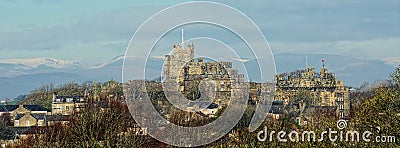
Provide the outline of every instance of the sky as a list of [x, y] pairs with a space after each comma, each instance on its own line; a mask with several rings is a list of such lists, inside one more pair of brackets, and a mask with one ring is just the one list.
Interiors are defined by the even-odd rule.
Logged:
[[[0, 60], [20, 58], [38, 58], [47, 57], [59, 59], [80, 61], [89, 65], [94, 65], [108, 61], [119, 55], [123, 55], [132, 35], [147, 18], [165, 8], [186, 1], [145, 1], [119, 0], [118, 2], [101, 0], [55, 0], [51, 1], [43, 0], [0, 0]], [[268, 40], [274, 54], [285, 53], [308, 54], [326, 54], [343, 55], [360, 59], [370, 59], [383, 60], [395, 64], [400, 64], [400, 1], [394, 0], [383, 0], [379, 1], [365, 0], [337, 0], [333, 1], [323, 0], [305, 0], [303, 1], [217, 1], [240, 10], [255, 22]]]

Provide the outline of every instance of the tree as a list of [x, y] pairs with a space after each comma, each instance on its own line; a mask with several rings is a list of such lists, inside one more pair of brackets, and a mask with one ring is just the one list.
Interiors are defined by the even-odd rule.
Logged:
[[396, 87], [399, 88], [400, 86], [400, 66], [398, 67], [397, 67], [395, 71], [391, 76], [391, 78]]
[[0, 138], [1, 140], [5, 140], [12, 139], [14, 136], [12, 130], [10, 128], [9, 129], [7, 124], [1, 117], [0, 120]]
[[[93, 104], [89, 104], [80, 114], [73, 116], [68, 124], [60, 124], [42, 129], [39, 129], [35, 132], [39, 135], [31, 137], [20, 145], [22, 146], [41, 147], [140, 147], [144, 142], [145, 136], [137, 135], [135, 131], [128, 130], [134, 127], [135, 122], [131, 116], [126, 105], [116, 101], [114, 101], [107, 104], [103, 104], [100, 102], [93, 102]], [[40, 136], [39, 133], [44, 133], [44, 136]]]
[[400, 141], [398, 139], [400, 136], [400, 90], [398, 89], [400, 82], [400, 68], [396, 68], [396, 71], [391, 75], [392, 81], [395, 86], [389, 86], [377, 88], [374, 90], [374, 94], [358, 105], [354, 107], [355, 117], [349, 121], [354, 122], [355, 128], [360, 131], [374, 131], [374, 135], [375, 134], [386, 136], [396, 136], [396, 143], [378, 143], [374, 146], [387, 147], [395, 147], [400, 145]]

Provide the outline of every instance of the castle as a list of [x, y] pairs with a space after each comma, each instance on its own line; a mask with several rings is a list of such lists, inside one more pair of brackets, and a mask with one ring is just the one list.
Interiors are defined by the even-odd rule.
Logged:
[[[216, 103], [220, 105], [227, 105], [231, 95], [231, 90], [237, 86], [244, 83], [244, 74], [238, 74], [238, 70], [232, 68], [232, 62], [206, 62], [203, 58], [199, 58], [195, 59], [194, 52], [194, 47], [193, 43], [186, 46], [188, 47], [185, 49], [179, 45], [173, 45], [173, 53], [170, 55], [165, 55], [164, 66], [164, 73], [163, 75], [164, 79], [176, 80], [179, 85], [178, 90], [184, 93], [184, 94], [190, 92], [193, 88], [199, 84], [201, 80], [206, 79], [211, 79], [215, 82]], [[194, 100], [197, 98], [192, 98], [190, 99]]]
[[349, 97], [350, 92], [348, 88], [344, 86], [343, 82], [337, 79], [333, 73], [329, 73], [324, 65], [317, 74], [312, 67], [307, 67], [306, 70], [300, 70], [288, 73], [278, 74], [275, 76], [276, 82], [275, 100], [284, 100], [285, 104], [295, 101], [301, 101], [294, 99], [299, 99], [299, 92], [309, 96], [311, 100], [309, 100], [309, 106], [326, 107], [336, 107], [336, 111], [339, 118], [347, 118], [349, 115], [350, 106]]
[[[211, 79], [215, 85], [214, 90], [210, 90], [200, 93], [215, 93], [214, 103], [221, 107], [229, 105], [229, 100], [240, 97], [249, 96], [249, 101], [256, 105], [260, 98], [261, 92], [266, 91], [260, 89], [276, 89], [268, 92], [274, 92], [274, 101], [284, 107], [291, 107], [297, 104], [297, 109], [300, 110], [298, 116], [304, 116], [304, 118], [308, 118], [306, 114], [312, 110], [316, 110], [316, 115], [319, 109], [324, 109], [340, 118], [348, 118], [350, 113], [349, 88], [344, 86], [343, 82], [337, 79], [334, 73], [330, 73], [324, 65], [320, 70], [319, 73], [315, 72], [314, 68], [307, 66], [305, 70], [300, 70], [292, 72], [279, 74], [275, 74], [275, 83], [244, 82], [244, 75], [237, 72], [239, 71], [232, 67], [232, 62], [204, 60], [202, 57], [195, 57], [193, 42], [185, 48], [179, 44], [174, 44], [172, 54], [164, 56], [163, 79], [163, 84], [156, 82], [152, 82], [146, 83], [156, 91], [160, 93], [167, 91], [180, 91], [187, 99], [194, 101], [200, 97], [199, 84], [206, 79]], [[172, 90], [165, 90], [164, 83], [173, 83]], [[271, 111], [276, 114], [279, 111]], [[131, 81], [129, 85], [135, 82]], [[250, 88], [245, 88], [247, 86]]]
[[[261, 83], [251, 82], [244, 82], [244, 74], [238, 74], [237, 70], [232, 68], [232, 62], [206, 62], [201, 58], [194, 59], [194, 44], [188, 44], [185, 50], [179, 44], [173, 46], [173, 51], [171, 55], [165, 55], [164, 62], [164, 79], [170, 79], [176, 81], [179, 85], [178, 90], [184, 94], [190, 92], [193, 87], [198, 85], [200, 81], [206, 78], [210, 78], [216, 82], [216, 103], [223, 106], [228, 104], [233, 84], [243, 84], [248, 83], [250, 87], [250, 99], [257, 103], [258, 101], [261, 87]], [[285, 105], [302, 102], [309, 103], [307, 104], [303, 104], [303, 109], [315, 107], [329, 107], [334, 108], [337, 116], [341, 118], [347, 118], [349, 115], [350, 106], [349, 97], [349, 89], [343, 85], [345, 84], [336, 78], [335, 74], [328, 72], [324, 65], [320, 70], [319, 73], [315, 72], [314, 68], [307, 66], [306, 70], [300, 70], [292, 72], [274, 75], [276, 83], [275, 88], [274, 100], [283, 100]], [[304, 96], [299, 97], [300, 92], [309, 97], [309, 100], [305, 100]], [[197, 98], [190, 98], [194, 100]]]

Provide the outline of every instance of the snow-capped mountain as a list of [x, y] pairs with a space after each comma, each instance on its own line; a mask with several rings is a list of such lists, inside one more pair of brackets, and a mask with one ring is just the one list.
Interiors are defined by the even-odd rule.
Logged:
[[51, 71], [78, 69], [83, 68], [83, 66], [82, 62], [74, 61], [63, 60], [51, 58], [34, 58], [30, 59], [12, 59], [0, 60], [0, 77], [14, 77], [26, 74], [39, 73], [46, 72], [49, 70], [53, 70]]
[[9, 98], [13, 98], [21, 94], [26, 94], [38, 87], [51, 83], [55, 85], [58, 85], [73, 81], [80, 83], [87, 81], [98, 81], [103, 82], [112, 79], [119, 80], [121, 79], [122, 57], [117, 57], [112, 60], [106, 62], [102, 64], [97, 64], [95, 67], [79, 61], [65, 60], [50, 58], [15, 59], [0, 60], [0, 99]]
[[77, 68], [83, 65], [82, 64], [81, 62], [73, 61], [62, 60], [51, 58], [34, 58], [30, 59], [12, 59], [0, 60], [0, 64], [6, 64], [21, 65], [19, 66], [25, 69], [29, 69], [36, 68], [42, 65], [49, 67], [56, 68]]

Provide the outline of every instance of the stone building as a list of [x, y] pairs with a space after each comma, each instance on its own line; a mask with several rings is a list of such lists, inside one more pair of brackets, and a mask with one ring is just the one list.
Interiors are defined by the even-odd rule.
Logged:
[[[212, 80], [216, 87], [213, 93], [215, 92], [216, 103], [223, 106], [227, 105], [231, 95], [231, 90], [237, 86], [244, 86], [244, 75], [238, 73], [238, 70], [232, 68], [232, 62], [228, 62], [220, 61], [216, 62], [210, 61], [206, 61], [202, 58], [194, 58], [194, 44], [189, 44], [185, 50], [179, 45], [173, 45], [173, 53], [170, 55], [165, 55], [164, 64], [164, 71], [163, 75], [164, 79], [164, 83], [168, 83], [168, 81], [173, 81], [177, 83], [178, 90], [184, 94], [188, 94], [190, 92], [194, 89], [198, 89], [197, 87], [201, 81], [207, 79]], [[211, 91], [206, 91], [203, 93], [211, 93]], [[188, 97], [193, 100], [198, 98], [192, 98]]]
[[[143, 94], [147, 94], [151, 99], [156, 109], [167, 119], [169, 119], [173, 113], [173, 105], [170, 101], [171, 97], [182, 97], [183, 94], [185, 98], [183, 103], [178, 103], [181, 109], [192, 112], [196, 112], [202, 115], [210, 117], [214, 116], [217, 111], [225, 106], [227, 106], [231, 100], [236, 100], [248, 96], [247, 88], [245, 89], [248, 84], [244, 82], [244, 75], [238, 73], [238, 70], [232, 68], [232, 62], [222, 62], [208, 61], [201, 58], [195, 58], [194, 53], [194, 44], [189, 44], [185, 50], [179, 45], [174, 45], [172, 53], [169, 55], [165, 55], [163, 72], [163, 76], [160, 82], [155, 80], [151, 81], [143, 80], [131, 80], [123, 84], [124, 96], [128, 98], [134, 98]], [[146, 88], [141, 88], [145, 82]], [[179, 100], [180, 98], [174, 98]]]
[[53, 95], [52, 110], [52, 114], [55, 115], [71, 115], [77, 112], [80, 112], [85, 106], [87, 102], [87, 100], [85, 96], [60, 96], [55, 93]]
[[17, 114], [14, 120], [14, 127], [23, 127], [40, 126], [46, 126], [46, 124], [45, 120], [46, 114], [36, 114], [26, 113], [24, 114]]
[[173, 48], [173, 54], [171, 55], [165, 55], [164, 62], [164, 70], [163, 77], [166, 78], [176, 79], [178, 76], [183, 67], [186, 63], [193, 62], [194, 60], [194, 45], [192, 44], [193, 45], [188, 45], [186, 49], [181, 48], [181, 46], [179, 45], [174, 45]]
[[18, 127], [42, 126], [46, 126], [45, 119], [46, 115], [50, 115], [51, 111], [39, 105], [0, 105], [0, 115], [4, 116], [5, 115], [7, 114], [11, 119], [13, 126]]
[[309, 96], [309, 106], [329, 106], [336, 107], [337, 115], [341, 118], [347, 118], [349, 114], [349, 88], [344, 86], [343, 82], [337, 79], [334, 73], [329, 73], [327, 69], [324, 67], [320, 69], [319, 73], [315, 72], [313, 67], [308, 67], [304, 70], [300, 70], [288, 73], [278, 74], [275, 76], [276, 82], [275, 100], [284, 100], [285, 104], [288, 104], [294, 101], [305, 101], [303, 100], [297, 100], [300, 94], [302, 93]]

